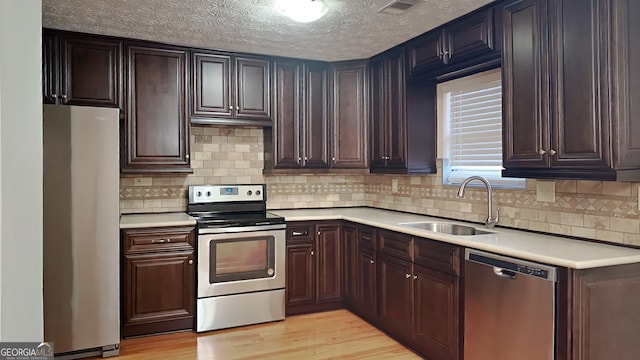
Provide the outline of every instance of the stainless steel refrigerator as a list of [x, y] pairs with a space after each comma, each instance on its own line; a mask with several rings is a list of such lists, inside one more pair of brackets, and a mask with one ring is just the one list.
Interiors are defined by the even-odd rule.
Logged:
[[45, 341], [54, 342], [55, 353], [68, 358], [81, 357], [99, 353], [104, 357], [119, 355], [120, 294], [119, 289], [119, 109], [72, 106], [44, 105], [43, 114], [43, 201], [44, 307], [44, 329]]

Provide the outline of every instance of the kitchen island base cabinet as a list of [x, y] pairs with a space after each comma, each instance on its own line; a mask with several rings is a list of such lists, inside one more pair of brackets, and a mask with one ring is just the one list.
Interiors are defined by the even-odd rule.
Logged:
[[122, 337], [128, 337], [194, 329], [195, 289], [195, 265], [194, 244], [195, 232], [193, 227], [125, 229], [122, 234], [123, 245], [122, 274]]
[[302, 223], [288, 224], [287, 231], [286, 287], [285, 292], [286, 302], [285, 313], [288, 315], [343, 308], [342, 275], [341, 227], [338, 223]]

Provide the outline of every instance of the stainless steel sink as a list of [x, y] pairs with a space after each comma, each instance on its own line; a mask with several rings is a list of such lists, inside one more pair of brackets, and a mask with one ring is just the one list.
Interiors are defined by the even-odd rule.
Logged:
[[469, 226], [453, 224], [449, 223], [431, 222], [413, 222], [409, 223], [400, 223], [399, 225], [403, 226], [435, 232], [448, 234], [453, 235], [459, 235], [466, 236], [473, 235], [492, 234], [492, 232], [477, 229], [473, 227]]

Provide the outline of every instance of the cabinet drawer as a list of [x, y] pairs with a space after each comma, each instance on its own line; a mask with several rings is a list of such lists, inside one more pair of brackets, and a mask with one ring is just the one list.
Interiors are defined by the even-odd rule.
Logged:
[[371, 228], [365, 228], [363, 227], [359, 229], [358, 244], [360, 248], [366, 248], [372, 250], [376, 250], [376, 245], [375, 230]]
[[153, 228], [131, 229], [123, 230], [123, 249], [124, 253], [154, 252], [159, 251], [179, 249], [193, 249], [195, 236], [194, 227], [174, 227], [170, 228]]
[[315, 238], [314, 230], [315, 232], [315, 226], [312, 224], [287, 224], [286, 237], [287, 242], [292, 241], [298, 242], [299, 241], [313, 241]]
[[393, 232], [383, 231], [379, 231], [379, 250], [381, 253], [412, 262], [412, 236]]
[[458, 275], [460, 267], [460, 248], [457, 246], [437, 241], [430, 240], [422, 238], [414, 238], [414, 263], [436, 270], [452, 274]]

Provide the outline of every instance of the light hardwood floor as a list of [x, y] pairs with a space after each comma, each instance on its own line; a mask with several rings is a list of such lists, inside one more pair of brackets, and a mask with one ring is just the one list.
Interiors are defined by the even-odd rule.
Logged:
[[219, 360], [242, 359], [301, 359], [305, 360], [328, 359], [421, 359], [417, 355], [387, 336], [382, 332], [346, 310], [326, 312], [288, 317], [283, 321], [204, 333], [187, 332], [130, 339], [126, 339], [121, 342], [121, 354], [118, 360], [157, 359], [198, 359]]

